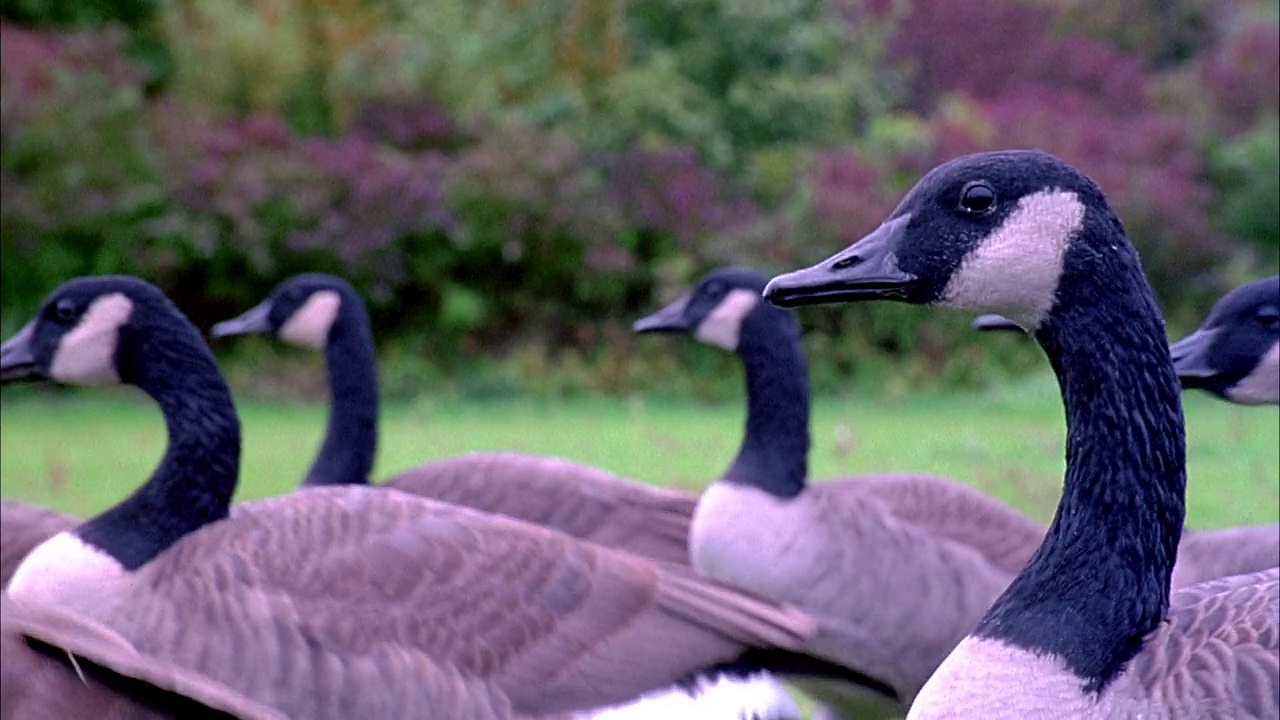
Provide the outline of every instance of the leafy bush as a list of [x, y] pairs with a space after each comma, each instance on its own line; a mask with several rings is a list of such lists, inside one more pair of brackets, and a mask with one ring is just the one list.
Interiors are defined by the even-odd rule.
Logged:
[[131, 231], [138, 222], [154, 214], [163, 197], [156, 158], [151, 151], [142, 117], [142, 71], [123, 59], [124, 32], [58, 34], [40, 31], [22, 31], [0, 24], [0, 230], [0, 242], [5, 260], [0, 266], [0, 299], [7, 315], [29, 315], [47, 290], [76, 274], [116, 271], [132, 265], [138, 257]]
[[858, 4], [850, 0], [844, 10], [860, 22], [850, 25], [831, 13], [821, 0], [797, 0], [785, 3], [760, 3], [749, 0], [644, 0], [630, 4], [628, 29], [635, 60], [604, 87], [599, 105], [582, 121], [590, 125], [583, 131], [592, 142], [619, 148], [632, 143], [689, 145], [714, 167], [742, 176], [746, 186], [768, 193], [778, 182], [769, 180], [769, 165], [783, 162], [783, 176], [788, 184], [796, 164], [785, 157], [800, 148], [835, 144], [876, 113], [890, 107], [894, 97], [885, 75], [875, 72], [887, 23], [857, 11]]
[[[961, 7], [943, 0], [804, 0], [763, 4], [740, 0], [580, 0], [518, 1], [271, 0], [248, 7], [216, 1], [164, 3], [160, 25], [175, 45], [177, 82], [157, 93], [153, 72], [127, 58], [134, 38], [123, 28], [55, 35], [0, 25], [0, 297], [6, 322], [31, 312], [47, 290], [73, 274], [128, 271], [157, 279], [201, 325], [244, 308], [285, 275], [323, 269], [349, 277], [368, 299], [397, 392], [454, 377], [460, 392], [502, 394], [532, 382], [550, 392], [623, 391], [657, 382], [677, 392], [720, 392], [730, 360], [673, 343], [637, 343], [625, 329], [630, 319], [677, 293], [708, 266], [731, 261], [774, 271], [816, 261], [875, 227], [924, 171], [956, 154], [1000, 147], [1036, 146], [1063, 156], [1099, 181], [1143, 253], [1145, 266], [1173, 318], [1189, 319], [1260, 258], [1276, 259], [1280, 37], [1268, 8], [1237, 1], [1217, 8], [1204, 28], [1205, 0], [1177, 0], [1166, 13], [1134, 18], [1141, 1], [976, 0]], [[995, 344], [968, 331], [966, 318], [905, 307], [870, 306], [805, 312], [816, 389], [844, 386], [850, 378], [893, 393], [921, 383], [978, 383], [990, 373], [1040, 364], [1031, 344]], [[694, 381], [674, 371], [686, 361], [701, 375]]]
[[1264, 118], [1250, 131], [1216, 149], [1211, 156], [1211, 170], [1219, 201], [1213, 204], [1212, 217], [1217, 227], [1235, 237], [1251, 241], [1265, 256], [1272, 268], [1280, 257], [1280, 214], [1276, 202], [1280, 194], [1280, 121], [1274, 115]]

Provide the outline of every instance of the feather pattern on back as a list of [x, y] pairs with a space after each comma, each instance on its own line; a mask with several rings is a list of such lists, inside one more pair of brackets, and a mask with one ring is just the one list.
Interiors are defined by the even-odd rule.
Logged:
[[665, 572], [646, 561], [574, 541], [555, 532], [390, 491], [355, 487], [310, 489], [284, 498], [243, 504], [236, 516], [185, 538], [139, 571], [132, 594], [103, 620], [144, 651], [204, 673], [297, 718], [426, 716], [452, 707], [462, 716], [485, 709], [475, 717], [546, 714], [617, 702], [682, 679], [678, 674], [732, 659], [749, 645], [798, 647], [814, 629], [808, 617], [770, 606], [688, 575]]
[[419, 496], [495, 513], [558, 530], [572, 536], [660, 561], [688, 565], [688, 525], [698, 498], [691, 493], [645, 485], [596, 468], [557, 458], [507, 453], [473, 453], [416, 466], [391, 477], [382, 485]]
[[[1167, 619], [1144, 643], [1144, 649], [1102, 704], [1115, 713], [1106, 717], [1157, 717], [1161, 713], [1175, 713], [1169, 717], [1198, 718], [1225, 717], [1280, 718], [1280, 699], [1276, 693], [1280, 669], [1280, 633], [1276, 621], [1280, 614], [1280, 568], [1261, 572], [1227, 577], [1184, 588], [1173, 595]], [[1234, 688], [1231, 696], [1222, 696], [1220, 688]]]

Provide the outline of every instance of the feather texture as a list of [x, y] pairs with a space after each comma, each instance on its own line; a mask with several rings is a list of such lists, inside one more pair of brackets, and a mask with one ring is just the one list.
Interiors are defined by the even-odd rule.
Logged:
[[664, 571], [643, 560], [582, 543], [548, 530], [391, 491], [355, 487], [313, 489], [286, 497], [241, 505], [236, 515], [185, 538], [137, 572], [128, 594], [115, 603], [77, 610], [95, 614], [146, 653], [201, 672], [296, 718], [424, 716], [451, 707], [459, 717], [480, 708], [496, 717], [548, 714], [619, 702], [676, 681], [699, 668], [731, 660], [750, 645], [799, 647], [814, 629], [808, 617], [770, 606], [682, 573]]
[[382, 485], [426, 498], [496, 513], [551, 528], [581, 539], [665, 562], [687, 565], [688, 525], [698, 498], [691, 493], [648, 486], [596, 468], [561, 459], [510, 453], [473, 453], [416, 466], [388, 478]]
[[0, 595], [0, 718], [7, 720], [62, 720], [91, 717], [107, 720], [155, 720], [199, 717], [247, 720], [285, 720], [282, 714], [250, 701], [204, 677], [140, 654], [120, 636], [89, 620], [55, 608], [26, 605]]

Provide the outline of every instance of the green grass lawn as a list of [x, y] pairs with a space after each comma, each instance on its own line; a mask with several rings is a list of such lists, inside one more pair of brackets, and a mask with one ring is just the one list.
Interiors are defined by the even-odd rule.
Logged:
[[[490, 404], [455, 401], [391, 405], [384, 410], [377, 477], [426, 461], [474, 450], [508, 450], [561, 456], [655, 484], [701, 489], [728, 464], [740, 435], [744, 408], [738, 402], [720, 405], [581, 398], [569, 401]], [[810, 474], [817, 479], [863, 472], [912, 471], [935, 473], [968, 482], [1047, 522], [1058, 497], [1063, 468], [1063, 426], [1060, 402], [1052, 378], [1044, 375], [1014, 387], [970, 395], [922, 395], [898, 403], [852, 398], [816, 401]], [[5, 396], [0, 421], [0, 494], [83, 514], [96, 512], [122, 497], [147, 476], [163, 451], [164, 431], [159, 412], [134, 391], [113, 389], [56, 396]], [[1280, 415], [1274, 407], [1246, 408], [1231, 406], [1196, 393], [1186, 396], [1190, 466], [1188, 523], [1197, 529], [1280, 520]], [[314, 454], [325, 422], [323, 405], [245, 403], [241, 408], [245, 437], [240, 499], [283, 493], [295, 486]]]

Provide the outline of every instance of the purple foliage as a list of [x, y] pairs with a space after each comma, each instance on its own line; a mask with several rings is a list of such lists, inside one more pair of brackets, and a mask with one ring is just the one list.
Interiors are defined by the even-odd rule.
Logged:
[[1280, 25], [1273, 22], [1257, 21], [1240, 31], [1227, 37], [1224, 43], [1212, 49], [1197, 60], [1200, 85], [1211, 100], [1211, 108], [1220, 131], [1233, 134], [1249, 129], [1263, 114], [1280, 112]]
[[1147, 75], [1143, 60], [1098, 40], [1076, 35], [1060, 35], [1053, 32], [1061, 13], [1051, 5], [1010, 0], [972, 0], [959, 5], [949, 0], [912, 0], [909, 15], [900, 23], [889, 45], [890, 58], [906, 67], [911, 74], [913, 106], [921, 110], [932, 109], [945, 94], [962, 93], [977, 99], [990, 99], [1031, 86], [1051, 87], [1058, 91], [1082, 93], [1094, 99], [1100, 111], [1128, 113], [1145, 105]]
[[444, 107], [426, 98], [406, 97], [388, 97], [365, 102], [356, 115], [353, 130], [371, 140], [401, 149], [418, 151], [455, 149], [467, 139], [463, 131]]
[[834, 247], [851, 244], [884, 220], [899, 201], [898, 194], [888, 184], [885, 170], [865, 160], [852, 150], [842, 149], [825, 152], [815, 157], [808, 170], [806, 181], [812, 189], [812, 220], [824, 244]]
[[[184, 227], [191, 242], [207, 253], [228, 242], [266, 274], [272, 273], [277, 253], [296, 254], [326, 253], [345, 265], [359, 269], [362, 262], [392, 249], [401, 236], [444, 230], [452, 219], [444, 205], [445, 157], [435, 153], [408, 154], [389, 152], [357, 133], [336, 138], [298, 137], [277, 117], [259, 114], [218, 124], [209, 122], [178, 106], [156, 106], [166, 119], [158, 123], [165, 152], [168, 185], [176, 216], [164, 219], [163, 227]], [[396, 265], [379, 265], [379, 271], [395, 273], [404, 271]]]
[[634, 147], [623, 152], [609, 163], [608, 175], [612, 200], [619, 205], [629, 227], [666, 233], [681, 245], [696, 246], [702, 239], [723, 235], [738, 235], [758, 220], [759, 213], [754, 203], [733, 190], [726, 178], [700, 163], [696, 150], [689, 148], [649, 149]]

